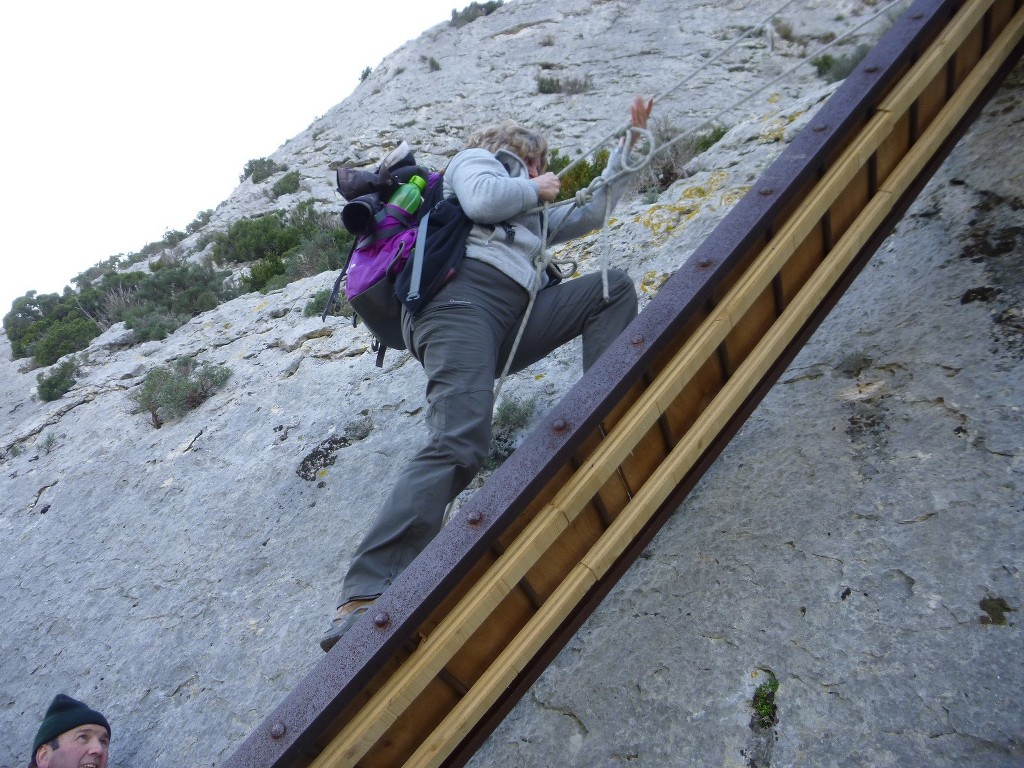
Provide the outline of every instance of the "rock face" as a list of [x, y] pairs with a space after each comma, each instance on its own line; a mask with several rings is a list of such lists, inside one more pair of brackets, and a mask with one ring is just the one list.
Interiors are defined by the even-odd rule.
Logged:
[[[894, 233], [733, 442], [646, 552], [471, 762], [474, 766], [1020, 765], [1024, 760], [1020, 608], [1024, 605], [1024, 413], [1024, 160], [1016, 144], [1024, 116], [1024, 68], [1018, 67]], [[218, 765], [320, 658], [316, 641], [335, 603], [344, 567], [392, 477], [415, 448], [423, 406], [423, 375], [409, 354], [390, 352], [379, 371], [362, 328], [302, 315], [307, 300], [334, 279], [327, 273], [265, 295], [248, 294], [196, 318], [164, 341], [130, 346], [120, 326], [95, 339], [72, 391], [51, 404], [32, 399], [37, 373], [0, 354], [0, 538], [3, 542], [4, 626], [0, 633], [0, 767], [24, 766], [45, 705], [60, 690], [83, 699], [109, 716], [115, 732], [111, 766]], [[300, 194], [276, 200], [247, 180], [216, 210], [213, 227], [312, 197], [338, 210], [329, 164], [381, 157], [381, 147], [405, 137], [439, 166], [477, 124], [512, 117], [548, 130], [552, 146], [573, 155], [623, 125], [632, 93], [659, 94], [657, 113], [675, 128], [695, 127], [755, 93], [717, 118], [730, 132], [687, 166], [688, 176], [657, 197], [627, 197], [606, 229], [565, 248], [586, 270], [596, 269], [604, 249], [635, 278], [642, 307], [832, 91], [807, 65], [772, 83], [819, 45], [812, 38], [875, 12], [874, 3], [804, 3], [770, 34], [750, 35], [706, 69], [689, 76], [767, 14], [757, 3], [515, 1], [459, 29], [442, 24], [400, 48], [349, 97], [273, 156], [304, 175]], [[185, 355], [232, 369], [228, 385], [201, 406], [156, 430], [131, 402], [147, 371]], [[572, 345], [505, 383], [504, 395], [537, 402], [536, 420], [579, 376], [579, 349]], [[755, 687], [776, 678], [775, 710], [759, 723], [751, 706]], [[591, 83], [583, 93], [538, 94], [538, 75]]]

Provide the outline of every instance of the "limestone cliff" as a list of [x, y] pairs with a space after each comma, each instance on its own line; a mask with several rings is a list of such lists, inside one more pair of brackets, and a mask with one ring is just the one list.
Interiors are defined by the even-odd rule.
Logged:
[[[1024, 759], [1020, 609], [1024, 601], [1024, 413], [1024, 157], [1017, 146], [1024, 117], [1024, 71], [1019, 66], [856, 283], [675, 517], [473, 760], [475, 766], [1019, 765]], [[50, 697], [62, 690], [103, 710], [115, 727], [111, 766], [218, 765], [321, 656], [316, 641], [335, 603], [345, 565], [391, 478], [416, 447], [423, 407], [423, 373], [407, 353], [389, 353], [383, 371], [374, 367], [367, 334], [343, 321], [302, 315], [308, 298], [334, 281], [327, 272], [267, 294], [250, 293], [195, 318], [164, 341], [133, 345], [122, 325], [93, 341], [75, 387], [54, 403], [33, 398], [37, 372], [0, 349], [0, 529], [4, 615], [0, 639], [0, 767], [25, 766], [32, 737]], [[274, 201], [263, 185], [245, 181], [215, 210], [211, 228], [313, 197], [323, 209], [340, 210], [331, 164], [374, 160], [403, 137], [421, 150], [420, 159], [440, 167], [477, 124], [511, 117], [546, 131], [553, 147], [574, 155], [622, 126], [632, 94], [654, 94], [663, 125], [682, 132], [712, 118], [730, 130], [660, 195], [630, 195], [606, 230], [611, 259], [633, 275], [643, 307], [833, 89], [807, 64], [773, 83], [833, 33], [879, 9], [872, 0], [791, 4], [779, 24], [751, 35], [692, 77], [771, 10], [756, 2], [515, 0], [461, 28], [440, 24], [394, 52], [345, 100], [281, 147], [272, 159], [302, 173], [300, 192]], [[227, 386], [200, 407], [156, 430], [130, 403], [148, 370], [186, 355], [232, 369]], [[505, 396], [537, 401], [536, 420], [579, 376], [579, 349], [573, 344], [505, 383]], [[751, 692], [769, 670], [779, 681], [777, 723], [752, 729]], [[596, 269], [606, 241], [595, 234], [566, 247], [584, 270]], [[538, 77], [577, 83], [579, 92], [539, 93]], [[869, 24], [841, 52], [878, 34]]]

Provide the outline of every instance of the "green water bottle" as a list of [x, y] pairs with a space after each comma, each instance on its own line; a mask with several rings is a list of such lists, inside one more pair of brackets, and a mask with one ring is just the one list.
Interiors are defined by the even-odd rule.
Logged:
[[403, 184], [397, 189], [388, 202], [388, 205], [401, 209], [410, 215], [415, 214], [422, 200], [422, 194], [426, 184], [425, 179], [418, 175], [413, 175], [409, 181]]

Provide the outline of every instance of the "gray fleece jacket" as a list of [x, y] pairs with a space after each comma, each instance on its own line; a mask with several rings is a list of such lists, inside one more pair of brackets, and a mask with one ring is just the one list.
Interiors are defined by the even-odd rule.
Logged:
[[[482, 261], [496, 268], [529, 291], [536, 278], [533, 260], [540, 252], [542, 222], [541, 213], [534, 211], [540, 205], [537, 188], [530, 180], [525, 162], [513, 153], [503, 149], [494, 154], [482, 148], [473, 148], [457, 153], [444, 172], [444, 195], [457, 197], [465, 213], [474, 223], [467, 240], [466, 257]], [[619, 201], [630, 177], [624, 175], [612, 184], [603, 187], [585, 207], [562, 205], [551, 208], [549, 218], [549, 245], [567, 241], [597, 229], [603, 224], [609, 193], [612, 207]], [[617, 147], [611, 154], [603, 176], [607, 178], [621, 169], [621, 149]]]

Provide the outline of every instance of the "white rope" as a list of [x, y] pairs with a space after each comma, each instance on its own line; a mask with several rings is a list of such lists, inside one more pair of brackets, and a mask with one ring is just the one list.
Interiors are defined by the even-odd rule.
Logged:
[[835, 46], [897, 5], [908, 2], [905, 0], [892, 0], [889, 3], [857, 25], [847, 30], [842, 34], [805, 57], [772, 80], [737, 100], [705, 120], [697, 127], [681, 134], [675, 138], [657, 147], [652, 154], [659, 154], [684, 139], [715, 124], [722, 115], [735, 109], [744, 103], [752, 100], [755, 96], [787, 78], [802, 66], [819, 57], [824, 53]]
[[[547, 246], [549, 238], [557, 235], [558, 228], [549, 233], [550, 209], [571, 205], [582, 207], [588, 204], [603, 187], [607, 187], [624, 176], [636, 173], [650, 166], [655, 156], [665, 152], [677, 143], [714, 125], [721, 116], [737, 108], [788, 77], [799, 68], [809, 63], [885, 13], [908, 0], [892, 0], [888, 4], [805, 57], [775, 78], [751, 91], [691, 129], [658, 146], [652, 132], [645, 128], [635, 128], [629, 122], [617, 128], [560, 171], [557, 176], [562, 177], [585, 158], [593, 154], [608, 141], [620, 137], [624, 139], [619, 170], [607, 177], [597, 176], [572, 199], [554, 203], [546, 203], [525, 213], [540, 212], [542, 216], [540, 251], [533, 257], [535, 268], [534, 282], [529, 292], [529, 301], [511, 349], [494, 390], [495, 403], [506, 379], [525, 330], [546, 270], [551, 261]], [[657, 104], [728, 53], [753, 33], [768, 26], [772, 20], [797, 0], [787, 0], [776, 10], [738, 37], [727, 47], [679, 80], [676, 84], [655, 98]], [[606, 199], [605, 212], [601, 230], [601, 264], [603, 300], [609, 302], [608, 270], [610, 255], [607, 228], [611, 213], [611, 192], [605, 189]], [[646, 140], [647, 145], [642, 157], [634, 164], [631, 156], [636, 144]]]
[[549, 207], [545, 202], [541, 214], [542, 222], [539, 254], [534, 259], [535, 272], [529, 293], [529, 300], [512, 346], [508, 355], [501, 374], [494, 388], [493, 397], [494, 404], [497, 404], [498, 396], [509, 373], [512, 362], [517, 352], [534, 305], [537, 293], [540, 289], [544, 273], [550, 261], [546, 246], [548, 234], [548, 220]]
[[[892, 0], [856, 25], [848, 29], [828, 43], [820, 47], [770, 81], [750, 91], [702, 122], [695, 128], [682, 132], [671, 140], [656, 146], [650, 132], [643, 129], [631, 128], [628, 123], [613, 132], [558, 173], [560, 177], [585, 157], [594, 154], [601, 145], [610, 139], [637, 131], [651, 142], [651, 146], [640, 162], [635, 165], [623, 164], [622, 169], [607, 178], [597, 176], [584, 191], [590, 196], [582, 199], [589, 201], [600, 187], [618, 180], [621, 176], [637, 172], [648, 166], [655, 156], [664, 152], [676, 144], [713, 125], [726, 113], [732, 111], [793, 74], [796, 70], [823, 54], [898, 5], [905, 4], [909, 0]], [[665, 94], [671, 93], [734, 47], [737, 43], [780, 13], [796, 0], [789, 0], [762, 22], [749, 30], [720, 53], [682, 79]], [[552, 204], [556, 207], [577, 204], [580, 196], [577, 192], [577, 198]]]
[[[738, 37], [728, 46], [677, 81], [672, 87], [655, 97], [655, 103], [659, 103], [729, 53], [745, 39], [769, 24], [771, 20], [791, 5], [797, 0], [787, 0], [781, 6]], [[584, 158], [592, 155], [606, 143], [622, 135], [623, 131], [631, 127], [628, 122], [613, 131], [597, 142], [588, 150], [558, 173], [560, 178]]]

